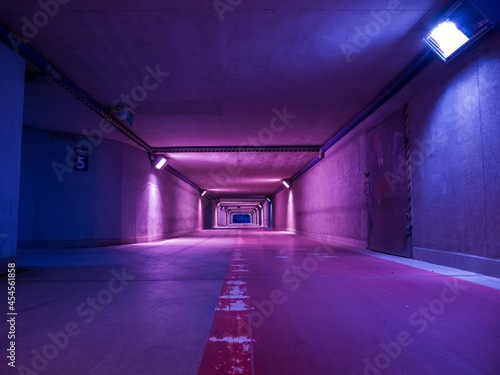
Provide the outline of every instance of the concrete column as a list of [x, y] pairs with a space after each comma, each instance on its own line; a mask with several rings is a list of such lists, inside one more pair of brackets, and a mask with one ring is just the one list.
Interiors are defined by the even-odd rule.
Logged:
[[213, 220], [213, 228], [217, 228], [219, 225], [219, 217], [218, 219], [219, 207], [214, 203], [212, 204]]
[[263, 207], [262, 212], [263, 210], [262, 217], [262, 226], [268, 228], [270, 228], [270, 206], [271, 206], [269, 202], [266, 202]]
[[15, 260], [17, 248], [17, 233], [21, 161], [21, 146], [23, 115], [25, 62], [21, 57], [0, 42], [0, 165], [0, 274], [6, 272], [7, 264]]
[[268, 227], [271, 229], [275, 228], [273, 226], [273, 204], [271, 203], [269, 203], [269, 223]]

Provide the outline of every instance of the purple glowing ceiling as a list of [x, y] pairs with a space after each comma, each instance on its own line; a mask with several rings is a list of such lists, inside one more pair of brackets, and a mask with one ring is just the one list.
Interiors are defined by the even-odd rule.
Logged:
[[[21, 35], [59, 69], [103, 105], [124, 104], [134, 109], [135, 117], [132, 130], [153, 147], [210, 146], [272, 146], [321, 145], [340, 130], [423, 47], [421, 39], [426, 26], [448, 3], [443, 0], [425, 0], [418, 2], [401, 2], [397, 0], [341, 1], [246, 1], [221, 15], [210, 1], [105, 1], [67, 2], [49, 10], [42, 9], [38, 3], [25, 0], [11, 2], [3, 1], [0, 23]], [[281, 180], [292, 175], [318, 155], [312, 152], [276, 153], [218, 153], [166, 153], [171, 165], [202, 188], [216, 190], [229, 195], [270, 194], [281, 185]], [[79, 133], [97, 128], [100, 119], [53, 82], [26, 84], [25, 124], [40, 129]], [[121, 133], [113, 132], [106, 137], [123, 142], [130, 142]], [[231, 174], [226, 168], [234, 163], [239, 173]], [[46, 23], [39, 12], [52, 12]], [[28, 63], [27, 72], [37, 71]]]

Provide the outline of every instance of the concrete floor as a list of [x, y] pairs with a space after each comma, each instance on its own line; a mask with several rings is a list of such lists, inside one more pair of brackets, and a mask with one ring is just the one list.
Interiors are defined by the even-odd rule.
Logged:
[[[500, 295], [498, 280], [420, 262], [322, 244], [283, 232], [233, 229], [204, 231], [188, 237], [152, 243], [100, 248], [19, 251], [19, 266], [31, 270], [17, 275], [17, 370], [2, 365], [1, 374], [93, 374], [98, 375], [129, 374], [330, 374], [465, 374], [500, 374]], [[6, 325], [2, 325], [2, 343], [6, 337]], [[0, 297], [6, 300], [6, 288], [1, 288]]]

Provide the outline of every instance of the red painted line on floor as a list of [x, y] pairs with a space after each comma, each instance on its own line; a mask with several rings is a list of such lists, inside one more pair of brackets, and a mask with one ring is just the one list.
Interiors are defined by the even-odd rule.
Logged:
[[236, 238], [236, 246], [233, 251], [219, 298], [210, 333], [198, 371], [198, 375], [222, 374], [237, 375], [254, 375], [253, 366], [253, 349], [251, 333], [249, 327], [249, 300], [247, 284], [244, 279], [249, 271], [241, 250], [242, 238]]

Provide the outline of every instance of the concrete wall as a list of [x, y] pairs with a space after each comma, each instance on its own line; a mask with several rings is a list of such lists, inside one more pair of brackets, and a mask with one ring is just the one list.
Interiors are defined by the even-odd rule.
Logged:
[[289, 195], [291, 190], [287, 189], [283, 189], [279, 194], [274, 197], [272, 201], [273, 209], [273, 229], [278, 230], [295, 230], [295, 228], [289, 227], [287, 217], [294, 214], [293, 209], [289, 209], [288, 204]]
[[23, 143], [19, 223], [19, 247], [53, 247], [94, 246], [151, 241], [186, 234], [199, 229], [198, 192], [168, 172], [155, 170], [151, 165], [147, 153], [131, 146], [106, 140], [93, 148], [90, 143], [89, 172], [71, 171], [66, 162], [72, 162], [71, 150], [84, 139], [81, 135], [39, 131], [26, 128], [23, 132]]
[[262, 205], [263, 217], [262, 215], [263, 223], [263, 227], [265, 228], [269, 228], [270, 226], [270, 208], [271, 206], [267, 200], [265, 200], [263, 206]]
[[[446, 65], [436, 59], [414, 80], [362, 124], [326, 153], [325, 159], [295, 182], [291, 190], [284, 190], [274, 198], [274, 224], [276, 229], [296, 230], [301, 235], [365, 248], [367, 239], [367, 212], [364, 191], [366, 160], [365, 132], [404, 107], [405, 103], [409, 104], [412, 160], [413, 224], [413, 253], [416, 258], [487, 274], [500, 276], [500, 172], [500, 62], [500, 32], [496, 30]], [[295, 214], [296, 220], [290, 219]]]
[[365, 178], [363, 172], [365, 168], [364, 141], [364, 133], [361, 129], [357, 129], [348, 135], [339, 143], [327, 152], [324, 159], [309, 171], [294, 182], [291, 189], [285, 189], [274, 198], [274, 225], [276, 230], [289, 230], [315, 239], [333, 241], [365, 248], [367, 229], [366, 199], [363, 193]]
[[412, 99], [415, 126], [411, 138], [428, 144], [428, 148], [419, 150], [424, 154], [423, 162], [414, 167], [413, 176], [415, 237], [414, 235], [415, 257], [466, 268], [481, 273], [500, 275], [500, 262], [487, 262], [483, 259], [500, 259], [500, 168], [499, 164], [500, 158], [500, 34], [497, 30], [474, 50], [468, 51], [447, 66], [436, 61], [411, 87], [417, 94]]
[[123, 164], [122, 220], [122, 236], [130, 242], [137, 241], [142, 242], [186, 234], [197, 230], [198, 220], [198, 192], [187, 184], [167, 171], [159, 171], [152, 168], [146, 153], [138, 149], [124, 145]]
[[15, 259], [16, 254], [17, 228], [19, 196], [21, 153], [21, 141], [24, 94], [24, 60], [0, 42], [0, 274], [6, 272], [7, 264]]

